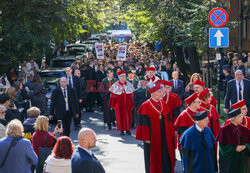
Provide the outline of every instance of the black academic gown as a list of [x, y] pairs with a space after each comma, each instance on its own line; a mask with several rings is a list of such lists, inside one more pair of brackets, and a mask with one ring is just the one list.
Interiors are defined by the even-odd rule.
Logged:
[[102, 80], [102, 86], [100, 88], [100, 94], [103, 99], [102, 98], [103, 102], [103, 111], [104, 123], [107, 123], [108, 124], [115, 121], [116, 120], [115, 117], [115, 112], [112, 108], [112, 111], [109, 106], [110, 94], [109, 89], [116, 81], [115, 77], [114, 79], [113, 77], [111, 81], [110, 80], [109, 82], [107, 77]]

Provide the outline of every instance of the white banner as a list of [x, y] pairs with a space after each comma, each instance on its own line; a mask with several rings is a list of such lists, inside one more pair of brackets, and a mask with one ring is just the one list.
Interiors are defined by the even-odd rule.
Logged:
[[119, 45], [119, 47], [117, 57], [118, 62], [119, 60], [122, 61], [126, 61], [126, 55], [127, 49], [127, 45]]
[[95, 45], [96, 55], [97, 59], [104, 59], [104, 50], [103, 43], [95, 43]]

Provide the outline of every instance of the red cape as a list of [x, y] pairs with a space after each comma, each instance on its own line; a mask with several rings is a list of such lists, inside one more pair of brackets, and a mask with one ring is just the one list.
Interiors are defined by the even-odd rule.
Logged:
[[[200, 110], [199, 108], [198, 112], [203, 111], [207, 111], [207, 112], [209, 120], [209, 122], [208, 126], [212, 131], [215, 137], [217, 136], [220, 129], [220, 125], [219, 120], [220, 116], [217, 111], [215, 107], [214, 106], [210, 104], [206, 105], [202, 103], [201, 104]], [[206, 110], [210, 110], [208, 111]], [[213, 126], [213, 130], [212, 128]]]
[[115, 110], [115, 114], [117, 123], [117, 130], [120, 131], [129, 131], [131, 127], [132, 119], [132, 111], [134, 107], [132, 99], [133, 98], [133, 94], [132, 93], [130, 94], [122, 93], [121, 95], [117, 95], [113, 93], [111, 93], [109, 104], [109, 107], [113, 108]]
[[231, 123], [221, 128], [216, 139], [216, 141], [217, 141], [223, 144], [227, 144], [236, 146], [237, 145], [243, 145], [249, 143], [250, 143], [250, 130], [244, 126], [240, 124], [241, 125], [236, 126]]
[[[179, 127], [186, 127], [188, 128], [195, 124], [193, 117], [197, 112], [195, 112], [191, 111], [188, 107], [179, 115], [174, 124], [174, 126], [178, 128]], [[182, 134], [178, 134], [178, 149], [180, 149], [179, 138], [180, 140], [181, 135]]]
[[164, 102], [165, 101], [169, 108], [170, 112], [170, 116], [173, 121], [173, 123], [175, 122], [176, 118], [173, 117], [173, 111], [182, 104], [182, 102], [177, 94], [173, 93], [168, 93], [170, 94], [166, 94], [163, 98]]
[[[150, 100], [146, 100], [138, 110], [137, 113], [138, 113], [140, 117], [144, 115], [150, 118], [151, 122], [151, 128], [149, 131], [149, 126], [137, 126], [136, 133], [136, 139], [146, 141], [144, 140], [149, 140], [151, 144], [150, 159], [150, 172], [153, 173], [161, 173], [162, 171], [162, 159], [163, 158], [159, 157], [162, 152], [161, 144], [161, 140], [160, 121], [159, 114], [151, 105], [149, 101]], [[168, 121], [167, 114], [169, 114], [169, 109], [165, 101], [161, 100], [163, 107], [162, 116], [164, 116], [165, 122], [165, 130], [166, 134], [167, 146], [171, 162], [172, 169], [172, 173], [174, 173], [174, 169], [175, 161], [173, 149], [173, 136], [174, 132], [172, 122]], [[151, 134], [150, 136], [150, 131], [151, 130]]]
[[[242, 125], [246, 127], [250, 130], [250, 117], [244, 116], [243, 119]], [[224, 126], [230, 123], [231, 123], [231, 119], [227, 119], [229, 120], [225, 121]]]
[[210, 97], [212, 98], [210, 105], [211, 104], [214, 106], [218, 105], [217, 104], [217, 102], [215, 98], [213, 97], [215, 96]]

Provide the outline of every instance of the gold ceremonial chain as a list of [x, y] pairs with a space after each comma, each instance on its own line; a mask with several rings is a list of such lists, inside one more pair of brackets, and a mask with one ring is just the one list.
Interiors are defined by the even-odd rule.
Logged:
[[166, 101], [164, 102], [168, 103], [169, 98], [169, 94], [167, 93], [166, 92], [167, 96]]
[[162, 102], [160, 100], [161, 106], [161, 111], [160, 111], [152, 104], [150, 100], [148, 100], [151, 105], [155, 110], [156, 111], [160, 114], [159, 117], [161, 119], [162, 119], [162, 115], [163, 107]]
[[187, 111], [188, 110], [184, 110], [184, 112], [186, 112], [192, 121], [195, 123], [195, 121], [192, 117]]
[[246, 117], [244, 115], [245, 120], [246, 124], [245, 122], [245, 127], [247, 127], [248, 122]]
[[200, 107], [205, 110], [209, 112], [210, 116], [212, 117], [211, 111], [212, 107], [211, 104], [209, 109], [207, 109], [201, 106]]

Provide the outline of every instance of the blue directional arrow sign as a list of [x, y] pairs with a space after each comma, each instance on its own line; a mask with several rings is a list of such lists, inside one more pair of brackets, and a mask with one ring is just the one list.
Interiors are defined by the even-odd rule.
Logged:
[[227, 28], [210, 28], [209, 31], [209, 47], [212, 48], [216, 48], [229, 47], [229, 29]]

